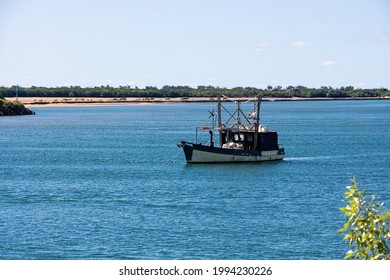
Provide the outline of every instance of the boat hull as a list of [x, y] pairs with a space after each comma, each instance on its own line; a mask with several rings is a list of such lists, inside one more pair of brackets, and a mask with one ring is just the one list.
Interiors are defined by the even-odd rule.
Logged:
[[229, 149], [225, 148], [213, 147], [199, 144], [184, 142], [184, 140], [181, 144], [184, 151], [185, 156], [187, 163], [218, 163], [241, 162], [258, 162], [271, 161], [282, 160], [284, 157], [284, 149], [282, 148], [277, 150], [267, 151], [248, 151], [236, 149]]

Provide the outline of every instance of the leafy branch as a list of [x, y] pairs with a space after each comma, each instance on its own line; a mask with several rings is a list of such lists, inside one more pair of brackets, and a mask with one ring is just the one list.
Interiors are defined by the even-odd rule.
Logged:
[[375, 202], [375, 197], [373, 194], [370, 200], [366, 202], [366, 193], [364, 189], [360, 188], [354, 177], [352, 180], [352, 186], [347, 186], [347, 188], [343, 202], [347, 205], [339, 210], [347, 216], [347, 220], [343, 228], [338, 231], [338, 233], [345, 233], [344, 240], [348, 240], [348, 244], [350, 249], [345, 255], [345, 259], [383, 259], [390, 260], [390, 252], [388, 243], [390, 239], [390, 212], [386, 212], [383, 203]]

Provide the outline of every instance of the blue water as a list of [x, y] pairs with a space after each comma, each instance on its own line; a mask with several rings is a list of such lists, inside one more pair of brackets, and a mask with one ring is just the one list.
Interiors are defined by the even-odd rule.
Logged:
[[262, 102], [262, 122], [279, 132], [279, 139], [286, 149], [286, 159], [281, 162], [248, 164], [186, 165], [182, 151], [175, 145], [181, 140], [195, 140], [195, 125], [203, 125], [212, 104], [169, 104], [80, 107], [47, 107], [35, 108], [36, 116], [0, 117], [0, 259], [341, 259], [348, 248], [338, 231], [346, 220], [339, 210], [345, 187], [353, 175], [369, 193], [374, 193], [390, 210], [390, 101]]

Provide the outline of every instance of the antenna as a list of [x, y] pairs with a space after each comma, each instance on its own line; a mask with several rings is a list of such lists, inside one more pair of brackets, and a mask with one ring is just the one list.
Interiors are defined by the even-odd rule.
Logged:
[[19, 87], [20, 86], [16, 85], [16, 101], [18, 101]]
[[212, 118], [212, 127], [215, 127], [215, 116], [216, 114], [213, 107], [212, 111], [209, 111], [210, 114], [209, 119]]

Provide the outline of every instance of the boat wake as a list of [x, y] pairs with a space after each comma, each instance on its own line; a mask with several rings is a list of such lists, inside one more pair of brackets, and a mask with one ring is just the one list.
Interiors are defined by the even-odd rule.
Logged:
[[314, 156], [312, 157], [295, 157], [285, 158], [284, 161], [315, 161], [320, 160], [331, 159], [335, 157], [329, 156]]

